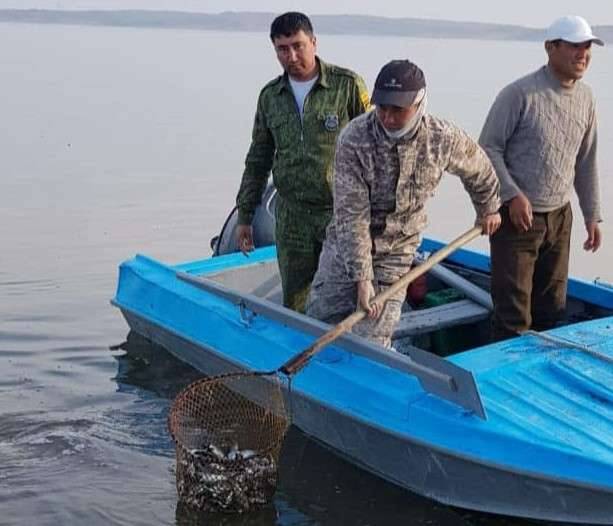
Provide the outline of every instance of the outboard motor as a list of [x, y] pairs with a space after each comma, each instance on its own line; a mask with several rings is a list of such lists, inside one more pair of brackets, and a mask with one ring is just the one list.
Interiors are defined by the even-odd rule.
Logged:
[[[275, 244], [275, 209], [277, 192], [272, 183], [269, 182], [264, 192], [261, 203], [256, 209], [252, 224], [254, 244], [255, 248]], [[239, 251], [236, 238], [236, 230], [238, 223], [238, 208], [235, 206], [226, 219], [219, 235], [211, 239], [211, 247], [213, 251], [213, 256], [221, 255]]]

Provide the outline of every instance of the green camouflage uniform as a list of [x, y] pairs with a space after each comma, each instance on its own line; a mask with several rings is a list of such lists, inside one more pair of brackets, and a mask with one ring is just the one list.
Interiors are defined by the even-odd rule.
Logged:
[[[426, 226], [425, 203], [433, 194], [445, 171], [459, 176], [470, 197], [479, 218], [496, 212], [500, 206], [498, 178], [486, 154], [468, 135], [451, 123], [426, 114], [415, 136], [391, 139], [385, 134], [373, 111], [352, 121], [339, 138], [335, 163], [334, 196], [334, 216], [328, 228], [318, 270], [314, 278], [306, 314], [334, 324], [356, 310], [357, 281], [371, 280], [377, 293], [384, 290], [410, 270], [414, 254], [419, 245], [421, 233]], [[366, 319], [356, 325], [353, 331], [385, 346], [390, 346], [392, 333], [399, 319], [406, 293], [404, 289], [387, 302], [381, 316], [375, 320]]]
[[283, 287], [284, 305], [299, 311], [303, 311], [310, 284], [317, 267], [326, 227], [332, 215], [332, 184], [335, 143], [340, 130], [352, 119], [369, 109], [369, 98], [364, 81], [352, 71], [328, 64], [317, 58], [319, 66], [319, 77], [304, 102], [303, 118], [301, 120], [287, 73], [268, 83], [260, 92], [250, 148], [246, 158], [245, 169], [237, 198], [239, 224], [251, 224], [256, 208], [259, 204], [271, 169], [274, 184], [278, 192], [275, 233], [279, 268]]

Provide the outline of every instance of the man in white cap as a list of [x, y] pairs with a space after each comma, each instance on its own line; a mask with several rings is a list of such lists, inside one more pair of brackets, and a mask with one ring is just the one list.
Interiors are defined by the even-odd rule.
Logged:
[[492, 295], [494, 304], [493, 335], [495, 339], [504, 339], [531, 329], [544, 330], [555, 326], [565, 313], [572, 217], [570, 195], [574, 186], [585, 223], [587, 238], [583, 246], [585, 250], [594, 252], [601, 246], [599, 183], [596, 162], [597, 129], [594, 97], [589, 87], [581, 81], [590, 63], [592, 44], [604, 45], [582, 17], [566, 16], [556, 20], [548, 29], [545, 44], [548, 60], [547, 65], [505, 87], [496, 98], [485, 122], [480, 138], [480, 143], [491, 159], [501, 183], [502, 211], [502, 227], [491, 237]]
[[343, 130], [338, 139], [335, 159], [333, 217], [326, 231], [326, 236], [307, 304], [307, 314], [320, 320], [335, 323], [348, 316], [359, 306], [368, 312], [368, 318], [358, 323], [352, 331], [387, 347], [391, 346], [391, 338], [399, 318], [406, 291], [402, 291], [383, 305], [371, 301], [376, 293], [385, 289], [410, 270], [414, 254], [420, 242], [420, 235], [426, 225], [425, 203], [433, 194], [445, 171], [459, 176], [471, 199], [484, 234], [492, 234], [500, 224], [499, 184], [490, 161], [484, 151], [467, 134], [451, 123], [426, 113], [426, 83], [423, 71], [409, 60], [394, 60], [385, 65], [378, 74], [371, 101], [377, 108], [352, 120]]

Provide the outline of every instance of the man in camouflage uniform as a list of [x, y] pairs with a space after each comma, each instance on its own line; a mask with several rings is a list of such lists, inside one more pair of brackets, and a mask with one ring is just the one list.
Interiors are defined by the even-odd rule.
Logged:
[[316, 41], [310, 21], [305, 14], [290, 12], [279, 16], [272, 23], [270, 36], [284, 74], [266, 84], [259, 96], [251, 143], [241, 184], [237, 197], [238, 217], [237, 241], [240, 249], [246, 251], [253, 249], [253, 233], [251, 225], [256, 208], [260, 203], [271, 168], [275, 187], [278, 191], [275, 233], [279, 268], [282, 282], [284, 305], [302, 312], [313, 276], [316, 270], [326, 227], [332, 215], [332, 167], [336, 140], [342, 127], [353, 118], [363, 113], [370, 104], [364, 80], [352, 71], [326, 63], [316, 56]]
[[361, 306], [369, 315], [352, 330], [388, 348], [391, 344], [391, 337], [399, 318], [406, 291], [402, 291], [384, 305], [372, 301], [375, 294], [385, 289], [409, 271], [426, 222], [425, 203], [433, 193], [445, 171], [458, 175], [470, 196], [484, 234], [491, 235], [500, 225], [499, 183], [493, 168], [485, 153], [465, 132], [448, 122], [425, 113], [426, 99], [426, 82], [421, 68], [406, 60], [396, 60], [385, 65], [378, 75], [372, 97], [376, 110], [356, 118], [344, 129], [339, 138], [335, 163], [334, 196], [334, 215], [327, 231], [318, 269], [313, 282], [307, 306], [307, 314], [330, 323], [337, 323]]

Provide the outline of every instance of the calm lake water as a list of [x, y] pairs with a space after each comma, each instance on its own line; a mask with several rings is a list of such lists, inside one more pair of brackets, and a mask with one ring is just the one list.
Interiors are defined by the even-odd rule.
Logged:
[[[221, 227], [238, 187], [259, 87], [279, 72], [266, 34], [0, 24], [0, 162], [0, 365], [0, 524], [165, 525], [169, 524], [288, 525], [342, 524], [361, 525], [495, 525], [527, 523], [442, 507], [357, 470], [295, 431], [289, 435], [281, 466], [281, 484], [273, 504], [260, 513], [243, 517], [197, 516], [176, 506], [173, 447], [166, 430], [166, 415], [173, 396], [199, 374], [161, 350], [131, 336], [119, 312], [108, 305], [114, 291], [118, 263], [140, 252], [172, 263], [210, 255], [209, 240]], [[320, 54], [327, 60], [355, 68], [372, 85], [379, 67], [390, 58], [410, 57], [424, 68], [430, 86], [430, 112], [450, 118], [476, 136], [494, 95], [506, 83], [541, 64], [545, 57], [542, 44], [354, 37], [320, 35]], [[609, 176], [613, 168], [613, 69], [611, 48], [596, 49], [588, 79], [598, 98], [603, 203], [611, 203], [613, 187]], [[449, 177], [430, 206], [430, 235], [447, 239], [467, 229], [473, 221], [472, 207], [458, 183]], [[604, 223], [605, 246], [598, 254], [586, 255], [580, 248], [585, 234], [577, 212], [571, 265], [575, 275], [612, 281], [613, 230]], [[473, 246], [487, 249], [482, 239]]]

